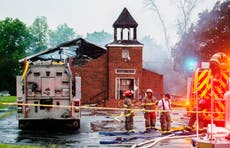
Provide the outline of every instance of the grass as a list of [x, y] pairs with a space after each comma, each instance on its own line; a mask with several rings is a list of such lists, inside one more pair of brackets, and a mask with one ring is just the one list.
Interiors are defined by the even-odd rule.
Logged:
[[63, 148], [63, 146], [62, 145], [50, 144], [47, 146], [38, 146], [26, 145], [22, 145], [8, 144], [0, 144], [0, 148], [48, 148], [46, 147], [51, 148]]
[[16, 96], [9, 96], [5, 97], [0, 97], [0, 109], [8, 108], [9, 106], [1, 104], [2, 103], [15, 103], [16, 101]]
[[17, 111], [14, 110], [12, 111], [7, 112], [0, 116], [0, 120], [5, 118], [15, 113]]
[[0, 144], [0, 148], [45, 148], [45, 146], [32, 146], [26, 145], [28, 146], [23, 145], [19, 145], [5, 144]]
[[[0, 116], [0, 120], [5, 118], [15, 113], [16, 110], [15, 109], [16, 107], [15, 106], [11, 106], [2, 104], [1, 103], [15, 103], [16, 101], [16, 96], [9, 96], [5, 97], [0, 97], [0, 105], [0, 109], [4, 109], [8, 108], [12, 109], [6, 112]], [[1, 144], [0, 147], [1, 148]]]

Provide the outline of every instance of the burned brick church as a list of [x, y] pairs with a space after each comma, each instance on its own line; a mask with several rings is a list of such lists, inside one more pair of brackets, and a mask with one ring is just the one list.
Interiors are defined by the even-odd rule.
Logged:
[[[131, 89], [134, 91], [134, 99], [141, 99], [143, 96], [146, 89], [151, 88], [156, 96], [163, 94], [163, 75], [147, 70], [142, 67], [143, 58], [142, 54], [144, 45], [137, 40], [137, 23], [125, 7], [122, 12], [113, 25], [114, 31], [114, 40], [106, 45], [106, 48], [100, 47], [81, 38], [78, 38], [61, 44], [54, 48], [46, 50], [31, 56], [23, 58], [29, 60], [51, 60], [50, 56], [54, 59], [56, 55], [62, 56], [71, 55], [72, 62], [72, 74], [81, 78], [81, 82], [79, 84], [80, 95], [82, 104], [98, 104], [107, 106], [116, 107], [118, 100], [123, 99], [122, 94], [124, 90]], [[54, 53], [54, 56], [49, 55]]]
[[139, 99], [144, 95], [144, 91], [148, 88], [151, 88], [154, 92], [154, 94], [158, 96], [163, 93], [163, 75], [161, 75], [143, 68], [142, 65], [143, 60], [142, 51], [144, 45], [140, 43], [137, 39], [137, 23], [130, 14], [128, 10], [125, 7], [122, 12], [118, 18], [113, 24], [114, 32], [114, 38], [113, 42], [107, 44], [106, 47], [105, 53], [96, 59], [90, 61], [83, 66], [74, 65], [74, 74], [81, 76], [82, 80], [81, 86], [82, 94], [82, 103], [90, 103], [109, 102], [110, 106], [115, 103], [116, 105], [116, 101], [123, 98], [122, 94], [124, 90], [130, 89], [134, 90], [134, 98]]

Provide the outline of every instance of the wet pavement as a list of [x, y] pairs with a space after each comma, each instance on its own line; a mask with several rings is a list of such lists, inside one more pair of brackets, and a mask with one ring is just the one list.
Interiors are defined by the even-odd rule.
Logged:
[[[18, 128], [18, 122], [16, 118], [16, 114], [10, 116], [4, 119], [0, 120], [0, 133], [1, 137], [0, 139], [0, 143], [6, 143], [24, 145], [42, 145], [48, 147], [50, 147], [54, 145], [58, 147], [68, 147], [72, 148], [79, 147], [130, 147], [135, 144], [154, 138], [161, 136], [161, 133], [158, 131], [152, 131], [151, 133], [137, 134], [128, 135], [110, 136], [100, 135], [99, 132], [106, 131], [124, 131], [124, 117], [118, 118], [114, 118], [119, 114], [118, 112], [114, 113], [115, 112], [109, 113], [105, 111], [83, 111], [82, 114], [81, 125], [80, 129], [73, 131], [62, 131], [58, 130], [42, 131], [43, 130], [35, 131], [23, 131]], [[190, 140], [184, 139], [179, 139], [175, 140], [166, 140], [159, 143], [154, 147], [169, 148], [177, 147], [182, 148], [190, 147]], [[135, 114], [134, 123], [134, 127], [135, 131], [139, 132], [145, 130], [143, 112], [139, 112]], [[174, 113], [172, 116], [173, 120], [172, 125], [173, 127], [180, 126], [184, 123], [187, 123], [187, 118], [183, 117], [183, 113]], [[131, 138], [132, 140], [116, 144], [100, 144], [100, 141], [110, 141], [120, 137], [123, 138]], [[157, 120], [156, 128], [159, 128], [160, 126], [159, 120]], [[138, 137], [140, 138], [133, 138]]]

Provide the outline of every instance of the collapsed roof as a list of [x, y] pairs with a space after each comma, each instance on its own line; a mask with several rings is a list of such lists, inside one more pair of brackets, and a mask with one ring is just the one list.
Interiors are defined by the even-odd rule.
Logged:
[[60, 61], [72, 57], [76, 59], [95, 59], [106, 53], [106, 49], [102, 47], [98, 46], [87, 41], [82, 38], [78, 38], [76, 39], [62, 43], [54, 48], [51, 48], [40, 52], [33, 55], [31, 55], [20, 60], [19, 61], [19, 62], [23, 62], [25, 60], [35, 61], [40, 60], [44, 61], [49, 60]]

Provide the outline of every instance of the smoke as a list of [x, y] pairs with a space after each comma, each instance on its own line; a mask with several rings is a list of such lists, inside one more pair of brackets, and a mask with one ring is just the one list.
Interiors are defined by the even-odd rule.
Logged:
[[143, 53], [143, 66], [144, 68], [155, 72], [163, 75], [164, 81], [164, 85], [163, 83], [165, 93], [169, 93], [173, 95], [186, 95], [186, 81], [185, 77], [181, 74], [173, 70], [173, 65], [171, 55], [167, 49], [160, 45], [149, 36], [145, 36], [142, 40], [141, 42], [144, 44]]

